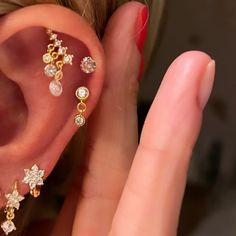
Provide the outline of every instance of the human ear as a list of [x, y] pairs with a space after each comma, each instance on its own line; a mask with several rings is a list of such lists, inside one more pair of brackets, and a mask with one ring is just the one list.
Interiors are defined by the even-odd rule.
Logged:
[[[24, 175], [24, 169], [29, 168], [34, 164], [45, 170], [45, 177], [49, 175], [67, 144], [78, 128], [74, 123], [74, 117], [76, 114], [76, 106], [78, 101], [75, 96], [76, 89], [80, 86], [86, 86], [90, 91], [90, 96], [86, 103], [88, 107], [85, 116], [87, 119], [96, 105], [102, 88], [104, 76], [104, 60], [103, 49], [97, 36], [91, 26], [80, 16], [74, 12], [61, 6], [46, 4], [42, 4], [23, 8], [0, 18], [0, 131], [0, 171], [1, 175], [0, 180], [0, 187], [3, 194], [10, 191], [12, 185], [17, 179], [19, 182], [19, 189], [23, 195], [28, 191], [28, 187], [23, 185], [21, 181]], [[47, 28], [51, 29], [56, 32], [63, 41], [64, 45], [68, 47], [69, 54], [74, 54], [74, 62], [72, 66], [65, 66], [63, 82], [63, 94], [59, 97], [55, 97], [50, 94], [48, 87], [50, 80], [44, 75], [44, 68], [45, 64], [42, 61], [42, 55], [46, 52], [49, 41], [46, 32]], [[81, 59], [86, 56], [90, 56], [96, 61], [97, 67], [96, 71], [89, 75], [84, 74], [79, 67]]]

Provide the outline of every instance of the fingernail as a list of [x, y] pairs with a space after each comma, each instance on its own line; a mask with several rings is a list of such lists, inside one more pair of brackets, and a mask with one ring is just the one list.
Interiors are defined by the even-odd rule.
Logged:
[[205, 74], [201, 82], [200, 86], [199, 95], [198, 100], [199, 98], [199, 104], [201, 109], [203, 110], [205, 107], [208, 101], [213, 87], [215, 74], [215, 62], [213, 59], [212, 62], [211, 60], [207, 66]]
[[147, 6], [144, 6], [140, 11], [140, 12], [137, 23], [137, 36], [136, 43], [139, 50], [142, 55], [143, 51], [147, 35], [148, 29], [148, 24], [149, 10]]

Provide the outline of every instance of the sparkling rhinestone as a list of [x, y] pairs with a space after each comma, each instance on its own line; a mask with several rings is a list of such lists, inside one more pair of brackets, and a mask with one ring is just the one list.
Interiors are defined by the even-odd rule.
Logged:
[[65, 55], [67, 50], [67, 47], [59, 47], [58, 52], [59, 55]]
[[85, 125], [85, 120], [84, 116], [80, 115], [77, 115], [75, 118], [75, 124], [80, 127], [83, 127], [81, 126]]
[[7, 203], [6, 206], [11, 208], [15, 208], [15, 209], [19, 210], [20, 204], [21, 201], [24, 200], [24, 197], [19, 194], [17, 190], [14, 190], [12, 193], [8, 194], [5, 195], [6, 199], [7, 199]]
[[63, 89], [62, 85], [59, 81], [53, 80], [49, 85], [49, 89], [52, 95], [57, 97], [61, 95], [63, 91]]
[[1, 227], [5, 233], [7, 235], [13, 231], [17, 229], [16, 228], [14, 224], [11, 220], [7, 220], [1, 224]]
[[48, 53], [47, 53], [43, 55], [43, 62], [45, 63], [49, 63], [53, 60], [52, 56]]
[[75, 56], [71, 55], [65, 55], [63, 59], [63, 62], [66, 64], [71, 64], [72, 66], [73, 58]]
[[79, 87], [76, 91], [76, 97], [79, 99], [84, 100], [88, 98], [89, 96], [89, 90], [85, 87]]
[[54, 65], [50, 64], [46, 66], [44, 70], [45, 71], [45, 75], [49, 77], [54, 77], [57, 71], [57, 67]]
[[95, 71], [96, 69], [96, 64], [95, 60], [94, 60], [90, 57], [86, 57], [81, 61], [81, 65], [80, 66], [82, 71], [86, 73], [91, 73]]
[[62, 40], [58, 40], [56, 39], [54, 43], [55, 48], [56, 47], [60, 47], [62, 43]]
[[50, 35], [50, 39], [51, 41], [56, 40], [58, 35], [53, 33]]
[[38, 166], [36, 165], [32, 165], [34, 166], [30, 169], [26, 169], [24, 170], [25, 172], [25, 176], [23, 180], [22, 181], [23, 183], [28, 184], [29, 184], [31, 190], [35, 188], [36, 186], [40, 186], [44, 184], [43, 179], [44, 174], [44, 170], [40, 170]]

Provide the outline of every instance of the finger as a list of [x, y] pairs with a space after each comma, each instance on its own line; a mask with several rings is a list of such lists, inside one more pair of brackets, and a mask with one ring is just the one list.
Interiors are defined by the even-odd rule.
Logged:
[[74, 235], [100, 235], [104, 236], [108, 235], [113, 217], [131, 165], [138, 143], [136, 106], [138, 83], [137, 79], [141, 57], [135, 42], [136, 28], [138, 18], [143, 5], [139, 3], [130, 3], [121, 7], [112, 18], [106, 31], [103, 41], [107, 63], [107, 74], [104, 87], [99, 105], [90, 120], [88, 133], [87, 144], [88, 147], [86, 157], [88, 157], [81, 198], [77, 209], [76, 220], [73, 231]]
[[[87, 160], [85, 170], [84, 181], [81, 194], [77, 208], [73, 231], [73, 235], [106, 235], [108, 234], [112, 219], [131, 165], [138, 143], [137, 132], [137, 124], [136, 105], [138, 85], [137, 79], [138, 75], [141, 56], [136, 44], [136, 36], [138, 36], [137, 21], [139, 21], [139, 16], [144, 6], [139, 3], [129, 3], [122, 6], [114, 15], [111, 19], [106, 31], [103, 41], [107, 62], [107, 70], [105, 84], [100, 103], [89, 121], [88, 130], [88, 136], [86, 142], [87, 149], [86, 156]], [[60, 218], [62, 219], [73, 211], [68, 208], [72, 205], [71, 200], [73, 197], [68, 197], [69, 201], [65, 206]], [[74, 188], [70, 194], [77, 190]]]
[[202, 115], [202, 110], [205, 105], [210, 93], [212, 87], [214, 75], [214, 62], [205, 54], [198, 52], [190, 52], [182, 55], [173, 63], [165, 76], [160, 89], [153, 103], [146, 120], [143, 130], [139, 147], [134, 160], [128, 180], [112, 225], [112, 229], [110, 235], [122, 235], [137, 236], [141, 235], [156, 236], [156, 235], [167, 236], [176, 235], [179, 213], [185, 185], [188, 165], [194, 143], [198, 135], [200, 127]]

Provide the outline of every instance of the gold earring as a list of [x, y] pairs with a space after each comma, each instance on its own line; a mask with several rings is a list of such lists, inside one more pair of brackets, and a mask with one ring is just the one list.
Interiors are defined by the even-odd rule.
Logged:
[[15, 210], [19, 210], [20, 204], [21, 201], [24, 200], [24, 197], [20, 195], [17, 189], [17, 180], [14, 185], [14, 189], [13, 189], [12, 193], [6, 194], [5, 196], [7, 201], [6, 206], [4, 211], [6, 214], [6, 219], [1, 225], [1, 227], [5, 234], [7, 235], [13, 231], [16, 230], [16, 227], [13, 221], [15, 217]]
[[84, 57], [81, 62], [80, 67], [83, 72], [87, 74], [92, 73], [95, 71], [97, 66], [96, 65], [96, 61], [90, 57]]
[[76, 96], [80, 101], [77, 106], [78, 113], [75, 117], [75, 124], [80, 127], [84, 126], [86, 122], [84, 115], [85, 111], [86, 111], [87, 107], [85, 103], [85, 102], [88, 98], [90, 94], [90, 93], [87, 87], [82, 86], [84, 87], [80, 87], [77, 89], [75, 94]]
[[30, 189], [30, 193], [33, 197], [37, 198], [40, 194], [40, 188], [43, 184], [44, 186], [44, 182], [43, 178], [45, 173], [45, 171], [40, 169], [39, 168], [36, 164], [32, 166], [31, 169], [26, 169], [24, 170], [25, 174], [25, 176], [23, 180], [22, 181], [23, 183], [28, 184]]
[[58, 35], [51, 30], [47, 30], [47, 33], [51, 42], [47, 47], [47, 53], [43, 55], [43, 62], [47, 64], [44, 69], [44, 72], [47, 77], [54, 78], [50, 83], [49, 85], [49, 89], [52, 95], [57, 97], [61, 95], [63, 91], [63, 87], [62, 86], [61, 81], [63, 77], [63, 73], [62, 70], [64, 65], [67, 64], [72, 65], [73, 59], [73, 55], [67, 53], [67, 47], [63, 47], [62, 44], [62, 40], [58, 40]]

